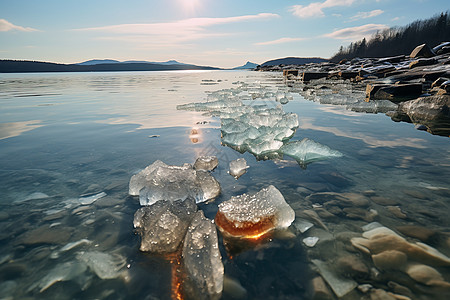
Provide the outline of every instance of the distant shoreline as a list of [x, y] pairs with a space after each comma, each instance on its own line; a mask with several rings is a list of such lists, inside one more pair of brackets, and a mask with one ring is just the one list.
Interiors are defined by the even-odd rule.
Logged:
[[39, 73], [62, 72], [116, 72], [139, 71], [159, 71], [182, 70], [225, 70], [217, 67], [190, 65], [168, 65], [149, 63], [109, 63], [92, 65], [62, 64], [48, 62], [34, 61], [2, 60], [0, 60], [0, 73]]

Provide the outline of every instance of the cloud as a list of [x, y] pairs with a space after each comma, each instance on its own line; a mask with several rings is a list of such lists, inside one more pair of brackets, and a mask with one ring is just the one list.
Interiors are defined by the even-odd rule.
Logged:
[[300, 18], [321, 17], [325, 15], [323, 11], [324, 8], [327, 8], [339, 6], [350, 6], [357, 0], [327, 0], [323, 2], [313, 2], [306, 6], [301, 5], [297, 5], [291, 6], [289, 10], [296, 16]]
[[282, 38], [270, 41], [255, 43], [255, 45], [270, 45], [286, 43], [300, 41], [305, 40], [305, 38], [295, 38], [285, 37], [283, 38]]
[[350, 21], [355, 21], [357, 20], [371, 18], [379, 15], [384, 13], [384, 11], [379, 9], [375, 10], [373, 10], [369, 12], [359, 12], [355, 15], [351, 17], [350, 16]]
[[368, 24], [360, 26], [344, 28], [339, 30], [336, 30], [331, 33], [322, 36], [335, 39], [352, 40], [356, 40], [369, 37], [379, 31], [389, 28], [388, 26], [380, 24]]
[[98, 27], [90, 28], [74, 29], [77, 31], [90, 31], [103, 32], [117, 34], [128, 34], [151, 35], [163, 36], [164, 35], [169, 35], [177, 37], [185, 37], [192, 34], [194, 36], [203, 31], [208, 27], [216, 25], [248, 21], [269, 19], [279, 17], [279, 15], [270, 13], [262, 13], [255, 15], [248, 15], [232, 17], [216, 18], [191, 18], [173, 22], [138, 24], [126, 24]]
[[28, 32], [39, 31], [39, 30], [29, 27], [24, 27], [16, 25], [13, 24], [4, 19], [0, 19], [0, 32], [4, 32], [16, 30], [19, 31]]

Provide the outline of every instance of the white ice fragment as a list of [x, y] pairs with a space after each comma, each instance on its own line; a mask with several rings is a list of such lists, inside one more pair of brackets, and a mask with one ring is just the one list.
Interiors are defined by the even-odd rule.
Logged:
[[116, 254], [109, 254], [101, 252], [95, 251], [90, 251], [86, 252], [82, 252], [77, 255], [77, 257], [80, 261], [85, 263], [99, 278], [104, 279], [112, 279], [121, 276], [120, 270], [126, 265], [126, 259], [120, 255]]
[[332, 289], [335, 294], [340, 298], [347, 294], [359, 285], [354, 281], [355, 280], [340, 277], [334, 273], [330, 267], [324, 262], [320, 260], [314, 259], [313, 258], [312, 263], [316, 265], [319, 270], [319, 272]]
[[239, 237], [260, 236], [274, 229], [280, 229], [289, 227], [295, 218], [295, 212], [286, 202], [280, 191], [271, 184], [269, 187], [261, 189], [260, 191], [252, 195], [244, 194], [239, 196], [233, 197], [229, 200], [219, 204], [219, 209], [215, 219], [216, 224], [223, 233], [230, 236]]
[[40, 288], [40, 292], [43, 292], [57, 282], [68, 281], [75, 279], [80, 276], [86, 271], [87, 267], [85, 264], [81, 264], [77, 262], [72, 261], [57, 265], [55, 268], [54, 268], [45, 276], [39, 281], [38, 286]]
[[235, 160], [230, 162], [229, 167], [230, 168], [229, 173], [232, 176], [236, 179], [237, 179], [241, 176], [246, 173], [246, 170], [250, 167], [246, 165], [248, 164], [244, 158], [239, 158]]
[[88, 245], [92, 243], [92, 241], [85, 239], [81, 239], [81, 240], [74, 242], [69, 243], [62, 247], [60, 250], [62, 252], [68, 251], [72, 249], [81, 245], [86, 244]]
[[314, 247], [319, 240], [319, 237], [306, 237], [308, 238], [304, 238], [303, 241], [304, 244], [309, 247]]
[[333, 157], [341, 157], [344, 155], [338, 151], [330, 149], [329, 147], [316, 142], [307, 138], [306, 138], [301, 141], [290, 142], [280, 148], [280, 152], [284, 154], [294, 158], [300, 163], [304, 164]]
[[138, 193], [141, 206], [150, 205], [160, 200], [165, 200], [174, 201], [178, 199], [183, 200], [189, 197], [193, 198], [198, 203], [213, 199], [219, 195], [220, 191], [220, 185], [210, 173], [200, 170], [194, 170], [192, 166], [188, 164], [181, 166], [170, 166], [165, 164], [160, 161], [157, 161], [141, 172], [133, 176], [130, 181], [130, 194], [135, 193], [137, 188], [141, 188]]
[[196, 171], [197, 170], [211, 171], [216, 168], [218, 164], [218, 160], [217, 157], [213, 156], [201, 156], [199, 157], [198, 157], [193, 167]]
[[46, 194], [41, 192], [35, 192], [22, 199], [18, 199], [13, 202], [17, 203], [26, 202], [26, 201], [35, 200], [45, 199], [51, 197]]
[[295, 228], [296, 228], [302, 233], [306, 232], [309, 229], [314, 226], [313, 224], [305, 220], [297, 218], [294, 223]]
[[216, 227], [209, 219], [205, 218], [202, 211], [197, 211], [187, 231], [182, 250], [183, 263], [183, 267], [186, 273], [186, 280], [184, 288], [192, 299], [219, 299], [221, 295], [223, 288], [224, 267], [218, 245], [218, 240]]
[[369, 231], [376, 228], [381, 227], [382, 227], [384, 226], [377, 222], [372, 222], [363, 226], [362, 227], [363, 231]]
[[159, 253], [168, 253], [175, 252], [179, 247], [186, 233], [188, 227], [191, 222], [194, 215], [197, 210], [197, 206], [193, 199], [189, 198], [183, 201], [179, 200], [171, 202], [164, 200], [159, 201], [152, 205], [143, 207], [136, 211], [133, 223], [141, 237], [140, 251]]
[[107, 194], [104, 192], [102, 192], [97, 194], [85, 197], [80, 197], [78, 200], [81, 205], [89, 205], [96, 201], [97, 200], [106, 196]]

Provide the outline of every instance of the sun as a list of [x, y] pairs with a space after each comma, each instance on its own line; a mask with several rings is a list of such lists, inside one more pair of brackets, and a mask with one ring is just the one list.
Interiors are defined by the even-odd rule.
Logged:
[[197, 12], [201, 5], [201, 0], [178, 0], [178, 2], [185, 13], [190, 14], [194, 14]]

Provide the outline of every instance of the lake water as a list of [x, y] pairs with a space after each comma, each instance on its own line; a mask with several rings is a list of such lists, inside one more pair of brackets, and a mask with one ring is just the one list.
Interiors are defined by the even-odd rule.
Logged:
[[[447, 264], [431, 264], [443, 276], [439, 284], [416, 282], [404, 267], [388, 272], [375, 268], [370, 256], [351, 246], [350, 237], [361, 237], [363, 226], [374, 220], [397, 232], [411, 244], [420, 241], [435, 248], [446, 256], [450, 255], [449, 217], [450, 181], [450, 139], [414, 129], [412, 124], [392, 122], [386, 115], [350, 112], [341, 106], [323, 105], [306, 100], [284, 84], [281, 74], [244, 71], [166, 72], [0, 74], [0, 299], [174, 299], [174, 275], [180, 272], [171, 258], [139, 252], [139, 237], [133, 229], [133, 215], [140, 206], [138, 199], [128, 196], [129, 178], [158, 159], [170, 165], [193, 163], [200, 155], [216, 155], [220, 165], [211, 173], [221, 184], [221, 194], [214, 202], [199, 204], [206, 217], [213, 219], [220, 203], [237, 195], [256, 192], [271, 184], [277, 187], [296, 212], [297, 219], [304, 218], [304, 210], [316, 210], [324, 227], [317, 220], [314, 227], [302, 234], [295, 226], [252, 247], [231, 253], [218, 241], [227, 278], [222, 299], [311, 299], [312, 279], [325, 272], [310, 262], [319, 260], [331, 267], [338, 266], [332, 273], [360, 284], [369, 284], [374, 288], [401, 294], [395, 284], [405, 287], [420, 299], [437, 299], [448, 296], [450, 273]], [[343, 157], [324, 160], [301, 167], [291, 158], [260, 160], [248, 152], [241, 153], [221, 144], [220, 119], [192, 111], [176, 110], [177, 105], [204, 101], [210, 92], [237, 87], [238, 80], [254, 87], [285, 91], [294, 98], [282, 108], [298, 115], [299, 127], [290, 141], [308, 138], [342, 153]], [[353, 192], [370, 201], [357, 209], [315, 201], [313, 195], [330, 191], [333, 198]], [[229, 161], [244, 157], [251, 168], [237, 181], [227, 173]], [[368, 269], [343, 271], [348, 265], [341, 259], [350, 256], [357, 259]], [[303, 238], [319, 236], [318, 244], [311, 249], [303, 243]], [[348, 297], [358, 300], [362, 294], [356, 289]], [[431, 265], [416, 257], [412, 262]], [[85, 198], [93, 195], [101, 197], [96, 201]], [[275, 101], [265, 101], [268, 106], [276, 107]], [[80, 206], [80, 198], [92, 203]], [[361, 209], [377, 215], [361, 215]], [[245, 105], [259, 104], [256, 98]], [[426, 235], [416, 236], [419, 231]]]

